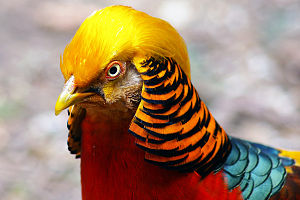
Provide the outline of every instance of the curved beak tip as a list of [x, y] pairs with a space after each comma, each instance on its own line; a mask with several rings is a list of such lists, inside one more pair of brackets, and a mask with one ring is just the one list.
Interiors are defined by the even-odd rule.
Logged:
[[55, 105], [55, 115], [58, 116], [61, 112], [62, 110], [57, 108]]
[[68, 101], [67, 103], [64, 97], [63, 99], [60, 94], [60, 96], [59, 95], [58, 99], [55, 106], [55, 113], [56, 117], [58, 115], [65, 109], [69, 106], [70, 106]]
[[62, 92], [60, 96], [59, 96], [55, 106], [55, 115], [59, 115], [63, 110], [75, 104], [79, 103], [85, 99], [85, 98], [89, 96], [94, 95], [94, 93], [75, 93], [73, 94], [65, 92]]

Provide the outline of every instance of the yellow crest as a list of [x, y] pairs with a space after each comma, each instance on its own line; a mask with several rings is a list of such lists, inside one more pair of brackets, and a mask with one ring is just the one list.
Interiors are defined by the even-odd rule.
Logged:
[[82, 24], [69, 44], [65, 48], [61, 62], [61, 70], [66, 80], [73, 74], [75, 78], [75, 83], [79, 86], [84, 86], [99, 75], [103, 70], [107, 64], [114, 60], [132, 61], [138, 67], [141, 62], [150, 57], [171, 57], [179, 64], [188, 76], [190, 75], [189, 62], [186, 46], [182, 38], [174, 28], [167, 22], [157, 18], [148, 15], [144, 13], [125, 6], [111, 6], [95, 12], [90, 15]]

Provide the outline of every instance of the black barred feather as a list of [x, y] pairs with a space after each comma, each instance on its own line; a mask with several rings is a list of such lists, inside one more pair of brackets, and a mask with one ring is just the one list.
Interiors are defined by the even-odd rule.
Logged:
[[140, 67], [144, 71], [140, 74], [145, 84], [141, 96], [141, 102], [130, 127], [129, 131], [138, 139], [137, 146], [146, 152], [146, 160], [154, 164], [170, 169], [185, 171], [195, 171], [203, 177], [219, 167], [224, 162], [231, 148], [230, 143], [224, 131], [213, 118], [186, 75], [174, 60], [169, 58], [164, 58], [157, 60], [151, 58], [146, 61]]
[[81, 127], [80, 127], [82, 119], [85, 117], [86, 111], [87, 110], [77, 107], [79, 106], [74, 105], [68, 109], [68, 112], [69, 118], [67, 122], [67, 127], [69, 130], [67, 145], [68, 145], [68, 150], [69, 150], [71, 154], [75, 154], [76, 156], [74, 157], [79, 158], [80, 158], [81, 146]]

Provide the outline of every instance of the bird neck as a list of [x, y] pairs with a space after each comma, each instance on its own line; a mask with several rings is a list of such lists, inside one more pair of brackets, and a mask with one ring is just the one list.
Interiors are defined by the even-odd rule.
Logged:
[[121, 169], [127, 168], [128, 164], [132, 165], [133, 160], [128, 160], [128, 154], [140, 156], [133, 151], [134, 142], [127, 132], [130, 121], [124, 119], [120, 121], [120, 113], [102, 112], [96, 112], [91, 109], [87, 109], [86, 116], [81, 125], [82, 129], [81, 150], [81, 172], [82, 194], [82, 199], [86, 200], [95, 199], [109, 199], [109, 194], [113, 196], [111, 188], [117, 188], [119, 184], [125, 184], [123, 183], [118, 183], [115, 178], [123, 177], [128, 174]]
[[[211, 174], [204, 179], [195, 173], [183, 173], [173, 170], [169, 170], [156, 166], [144, 161], [145, 152], [136, 147], [135, 142], [136, 139], [128, 133], [129, 120], [122, 119], [121, 114], [113, 113], [109, 115], [100, 114], [96, 116], [92, 114], [97, 112], [87, 110], [86, 117], [82, 122], [81, 165], [82, 200], [119, 199], [142, 199], [146, 200], [157, 199], [199, 199], [205, 197], [210, 197], [211, 194], [222, 195], [240, 195], [237, 193], [229, 193], [226, 188], [222, 172], [215, 174]], [[131, 120], [132, 117], [125, 117]]]

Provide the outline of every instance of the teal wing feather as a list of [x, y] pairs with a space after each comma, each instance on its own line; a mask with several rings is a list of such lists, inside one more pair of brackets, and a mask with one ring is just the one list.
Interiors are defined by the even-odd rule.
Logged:
[[285, 166], [291, 166], [294, 164], [294, 160], [284, 157], [279, 156], [280, 151], [276, 149], [259, 144], [246, 141], [231, 137], [232, 149], [223, 167], [223, 170], [227, 178], [228, 184], [228, 189], [233, 189], [240, 186], [244, 199], [255, 200], [262, 200], [269, 199], [273, 195], [277, 193], [281, 189], [284, 184], [286, 176], [286, 171]]

